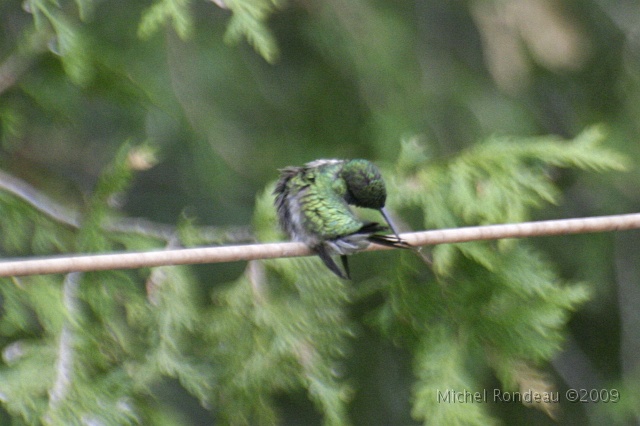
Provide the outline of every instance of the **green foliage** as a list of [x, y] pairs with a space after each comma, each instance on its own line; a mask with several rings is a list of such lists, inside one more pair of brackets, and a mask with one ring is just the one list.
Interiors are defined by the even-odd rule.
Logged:
[[73, 82], [80, 85], [87, 84], [92, 77], [94, 72], [90, 52], [91, 48], [88, 35], [81, 30], [80, 19], [86, 18], [92, 6], [92, 0], [80, 0], [76, 1], [77, 13], [71, 13], [59, 3], [46, 0], [27, 0], [25, 4], [33, 15], [36, 31], [44, 38], [48, 38], [49, 32], [54, 36], [47, 41], [49, 49], [60, 56], [66, 73]]
[[111, 165], [107, 167], [103, 174], [98, 180], [92, 198], [89, 202], [88, 211], [83, 219], [81, 231], [78, 240], [78, 251], [82, 252], [99, 251], [103, 251], [109, 248], [107, 240], [102, 231], [102, 226], [110, 210], [109, 205], [113, 204], [113, 200], [120, 195], [127, 187], [133, 175], [128, 161], [128, 157], [132, 150], [131, 146], [126, 142], [120, 149]]
[[[417, 205], [424, 209], [424, 226], [428, 229], [474, 225], [528, 221], [531, 208], [540, 207], [546, 203], [554, 203], [559, 194], [549, 175], [551, 166], [592, 170], [623, 170], [627, 161], [618, 154], [599, 146], [605, 136], [597, 126], [584, 131], [571, 142], [564, 142], [556, 137], [513, 138], [493, 137], [475, 145], [455, 158], [441, 165], [422, 169], [402, 178], [404, 183], [396, 188], [396, 192], [405, 195], [396, 203], [401, 207]], [[405, 145], [405, 152], [401, 153], [401, 158], [411, 157], [416, 148]], [[401, 177], [405, 168], [398, 168]]]
[[[212, 342], [211, 359], [219, 365], [218, 379], [219, 385], [215, 393], [221, 413], [229, 424], [273, 424], [278, 417], [272, 399], [277, 393], [304, 390], [324, 416], [326, 425], [348, 425], [347, 404], [350, 390], [338, 375], [352, 330], [347, 311], [351, 291], [349, 284], [327, 273], [318, 259], [280, 259], [263, 262], [251, 262], [242, 277], [214, 296], [215, 307], [207, 321], [208, 335]], [[273, 232], [275, 220], [271, 187], [258, 198], [255, 212], [256, 224], [265, 233]]]
[[178, 35], [183, 38], [187, 38], [191, 32], [193, 24], [189, 8], [190, 0], [162, 0], [157, 2], [147, 10], [145, 12], [141, 20], [138, 31], [139, 36], [144, 38], [148, 37], [169, 21], [173, 24], [173, 27]]
[[[60, 3], [47, 0], [25, 0], [25, 9], [32, 13], [39, 44], [43, 40], [51, 51], [59, 55], [66, 73], [73, 82], [80, 85], [87, 85], [95, 75], [95, 63], [91, 50], [95, 48], [90, 36], [83, 28], [83, 23], [92, 19], [95, 6], [93, 0], [75, 0], [76, 11]], [[271, 63], [278, 58], [278, 49], [276, 41], [266, 22], [277, 8], [282, 6], [281, 0], [228, 0], [219, 2], [220, 7], [228, 8], [233, 12], [226, 31], [225, 40], [230, 43], [237, 43], [243, 39], [247, 40], [264, 59]], [[138, 36], [144, 39], [148, 38], [165, 25], [170, 24], [182, 39], [190, 38], [194, 30], [192, 0], [158, 0], [143, 12], [138, 27]]]
[[[3, 304], [0, 332], [4, 343], [3, 364], [0, 368], [0, 399], [8, 412], [29, 424], [67, 424], [79, 418], [110, 424], [144, 424], [148, 421], [154, 386], [171, 377], [206, 407], [212, 407], [222, 424], [279, 424], [278, 395], [305, 392], [328, 425], [350, 425], [349, 404], [354, 392], [342, 373], [356, 328], [349, 310], [355, 296], [351, 283], [334, 277], [316, 257], [250, 262], [241, 277], [213, 291], [211, 303], [198, 299], [197, 279], [187, 267], [160, 267], [144, 273], [114, 271], [2, 280], [0, 288]], [[560, 348], [570, 313], [588, 298], [587, 286], [563, 284], [549, 263], [526, 242], [504, 244], [486, 241], [435, 247], [432, 267], [412, 253], [403, 253], [403, 263], [386, 269], [387, 276], [377, 291], [385, 297], [382, 306], [370, 313], [384, 336], [412, 353], [416, 378], [412, 415], [428, 424], [495, 424], [485, 405], [446, 403], [447, 392], [481, 392], [491, 370], [506, 390], [548, 390], [554, 386], [539, 370]], [[427, 157], [401, 153], [398, 165], [413, 164], [398, 170], [392, 182], [392, 202], [397, 209], [419, 208], [431, 228], [527, 219], [532, 208], [557, 199], [558, 191], [549, 177], [553, 166], [602, 170], [623, 168], [624, 159], [597, 144], [603, 136], [592, 128], [570, 142], [547, 138], [522, 139], [493, 139], [472, 148], [442, 164], [431, 164]], [[110, 251], [121, 244], [137, 248], [155, 246], [147, 237], [108, 232], [107, 227], [114, 215], [111, 203], [130, 186], [138, 147], [125, 143], [98, 180], [79, 229], [57, 226], [42, 212], [12, 196], [3, 193], [1, 225], [11, 237], [3, 240], [4, 251], [23, 252], [53, 248]], [[260, 240], [278, 239], [271, 184], [256, 200], [253, 223]], [[36, 223], [48, 230], [46, 240], [34, 231]], [[421, 150], [417, 145], [406, 144], [406, 151]], [[541, 405], [541, 409], [553, 415], [552, 407]]]
[[[3, 304], [1, 327], [4, 344], [0, 391], [5, 410], [29, 424], [75, 424], [78, 419], [118, 425], [147, 423], [151, 388], [166, 376], [176, 378], [192, 393], [204, 400], [210, 381], [206, 368], [186, 357], [199, 313], [193, 294], [194, 279], [186, 268], [167, 268], [155, 269], [146, 281], [134, 272], [103, 272], [84, 274], [75, 273], [67, 275], [63, 280], [55, 276], [31, 277], [13, 280], [3, 279], [0, 288]], [[37, 234], [33, 234], [34, 223], [49, 223], [50, 240], [60, 239], [55, 246], [66, 252], [74, 252], [73, 245], [86, 249], [111, 251], [128, 240], [105, 229], [106, 218], [114, 216], [110, 204], [115, 196], [126, 187], [131, 179], [130, 156], [137, 148], [125, 143], [97, 184], [94, 196], [89, 202], [86, 218], [81, 229], [69, 230], [67, 226], [53, 225], [52, 219], [33, 207], [9, 197], [3, 203], [4, 210], [17, 202], [26, 216], [3, 215], [2, 226], [15, 230], [22, 229], [20, 241], [10, 242], [9, 249], [29, 251], [28, 240], [38, 241]], [[147, 247], [158, 246], [158, 241], [147, 241]], [[143, 238], [139, 234], [134, 247], [139, 247]]]
[[[570, 285], [561, 282], [553, 267], [525, 242], [503, 241], [461, 243], [435, 247], [432, 252], [433, 278], [421, 283], [426, 266], [412, 259], [412, 271], [405, 266], [397, 272], [398, 278], [386, 290], [387, 300], [378, 317], [378, 323], [390, 338], [415, 348], [417, 382], [414, 397], [414, 415], [428, 424], [487, 424], [492, 422], [481, 405], [442, 403], [437, 396], [449, 390], [479, 392], [486, 368], [491, 368], [506, 390], [540, 390], [541, 386], [553, 387], [548, 381], [533, 382], [527, 378], [538, 367], [549, 361], [560, 348], [569, 314], [588, 299], [589, 291], [585, 285]], [[529, 220], [531, 209], [557, 200], [559, 191], [550, 177], [553, 167], [599, 170], [622, 170], [626, 162], [621, 155], [599, 146], [604, 134], [592, 127], [570, 141], [547, 137], [526, 139], [508, 138], [492, 138], [465, 151], [443, 164], [431, 165], [425, 157], [416, 156], [421, 150], [416, 144], [406, 144], [399, 165], [415, 159], [409, 168], [397, 168], [392, 199], [397, 208], [420, 208], [427, 228], [444, 228]], [[551, 413], [550, 407], [540, 404], [539, 409]]]
[[[267, 26], [267, 20], [279, 5], [279, 0], [221, 0], [218, 4], [222, 7], [230, 9], [233, 13], [226, 32], [225, 40], [231, 43], [236, 43], [244, 38], [269, 62], [274, 62], [278, 55], [278, 48], [274, 37]], [[143, 13], [138, 32], [141, 37], [148, 37], [155, 32], [163, 25], [170, 21], [179, 36], [183, 38], [188, 38], [193, 29], [193, 24], [190, 9], [191, 0], [159, 0]]]
[[244, 37], [268, 62], [274, 62], [278, 56], [278, 50], [276, 41], [266, 25], [267, 20], [277, 7], [281, 5], [281, 0], [224, 0], [224, 2], [229, 9], [233, 11], [233, 16], [230, 22], [224, 39], [232, 43], [236, 43]]
[[464, 336], [459, 336], [455, 331], [447, 329], [446, 325], [440, 324], [433, 327], [422, 347], [416, 351], [415, 358], [417, 381], [415, 388], [415, 401], [412, 413], [415, 418], [428, 419], [428, 424], [439, 425], [486, 425], [497, 424], [497, 421], [488, 414], [481, 404], [472, 403], [468, 404], [460, 404], [451, 398], [450, 391], [457, 392], [468, 390], [481, 389], [478, 383], [468, 376], [465, 365], [470, 351], [465, 347]]
[[[619, 169], [628, 162], [600, 144], [602, 128], [594, 127], [569, 140], [553, 137], [486, 137], [492, 134], [574, 134], [594, 122], [604, 122], [611, 135], [606, 145], [637, 158], [640, 63], [634, 49], [635, 26], [617, 18], [617, 2], [525, 2], [541, 10], [522, 17], [523, 2], [394, 2], [373, 0], [306, 2], [271, 0], [149, 0], [144, 2], [77, 0], [9, 0], [0, 3], [0, 255], [7, 258], [86, 252], [154, 250], [184, 246], [283, 240], [275, 224], [270, 184], [279, 168], [321, 158], [369, 158], [382, 167], [389, 189], [389, 207], [406, 228], [415, 230], [636, 211], [640, 198], [637, 167], [624, 174], [582, 173]], [[444, 245], [422, 250], [427, 261], [407, 251], [362, 253], [351, 259], [353, 282], [338, 281], [316, 258], [271, 260], [260, 262], [0, 279], [0, 424], [143, 424], [153, 425], [289, 423], [362, 424], [539, 424], [541, 416], [519, 405], [438, 403], [438, 392], [486, 389], [546, 391], [564, 387], [602, 387], [602, 383], [621, 383], [623, 399], [620, 404], [559, 404], [565, 422], [634, 423], [638, 415], [637, 310], [634, 295], [638, 249], [633, 232]], [[151, 140], [162, 161], [153, 170], [135, 160], [137, 147], [122, 140]], [[570, 361], [548, 366], [569, 332], [576, 343], [561, 355]], [[266, 61], [224, 44], [247, 41]], [[550, 66], [548, 53], [559, 47], [568, 67]], [[13, 191], [12, 175], [33, 185]], [[553, 417], [553, 407], [542, 404], [536, 407]], [[550, 42], [531, 31], [555, 35]]]

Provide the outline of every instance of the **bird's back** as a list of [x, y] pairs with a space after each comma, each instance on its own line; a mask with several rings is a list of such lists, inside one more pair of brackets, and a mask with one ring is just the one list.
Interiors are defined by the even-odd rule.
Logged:
[[341, 163], [333, 160], [329, 163], [315, 167], [291, 167], [281, 170], [281, 176], [274, 191], [280, 225], [293, 239], [314, 246], [324, 240], [334, 239], [358, 232], [365, 224], [356, 217], [340, 194], [345, 192], [340, 189], [345, 183], [339, 175], [341, 168]]

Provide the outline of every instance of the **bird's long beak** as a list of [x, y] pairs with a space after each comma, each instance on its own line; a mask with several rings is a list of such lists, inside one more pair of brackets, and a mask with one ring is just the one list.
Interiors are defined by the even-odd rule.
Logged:
[[380, 211], [385, 220], [391, 229], [392, 231], [398, 239], [398, 240], [402, 240], [401, 239], [397, 231], [384, 207], [380, 209]]

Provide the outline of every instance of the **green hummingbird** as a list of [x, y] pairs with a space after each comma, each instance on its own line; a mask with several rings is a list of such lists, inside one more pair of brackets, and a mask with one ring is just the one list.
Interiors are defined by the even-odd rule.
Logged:
[[[363, 250], [372, 242], [384, 245], [403, 248], [412, 248], [409, 244], [400, 238], [384, 208], [387, 194], [385, 184], [377, 167], [368, 160], [360, 159], [345, 160], [331, 159], [322, 159], [310, 162], [301, 167], [287, 167], [280, 170], [280, 178], [276, 185], [274, 192], [278, 219], [281, 227], [294, 241], [303, 242], [316, 253], [330, 270], [343, 279], [350, 279], [347, 255]], [[395, 236], [378, 234], [389, 229], [385, 226], [375, 222], [364, 222], [354, 215], [349, 205], [379, 210]], [[331, 255], [340, 255], [343, 271], [332, 259]]]

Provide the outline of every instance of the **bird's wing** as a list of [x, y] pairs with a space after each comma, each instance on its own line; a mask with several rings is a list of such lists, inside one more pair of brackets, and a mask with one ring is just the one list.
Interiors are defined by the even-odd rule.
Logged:
[[305, 191], [301, 198], [301, 203], [305, 206], [302, 210], [305, 227], [319, 236], [323, 239], [332, 239], [337, 238], [358, 232], [363, 227], [363, 222], [356, 217], [344, 200], [335, 193], [332, 188], [322, 185], [310, 185]]
[[280, 170], [281, 174], [274, 191], [276, 207], [280, 224], [284, 231], [293, 237], [297, 236], [298, 240], [310, 243], [315, 240], [333, 239], [356, 232], [364, 225], [353, 213], [344, 200], [336, 191], [336, 185], [341, 184], [337, 174], [340, 166], [339, 162], [329, 162], [322, 172], [315, 168], [299, 167], [290, 167]]
[[288, 167], [280, 170], [280, 177], [273, 192], [275, 196], [275, 205], [280, 226], [286, 233], [290, 235], [293, 233], [292, 224], [292, 213], [290, 209], [289, 201], [292, 183], [291, 181], [303, 170], [298, 167]]

